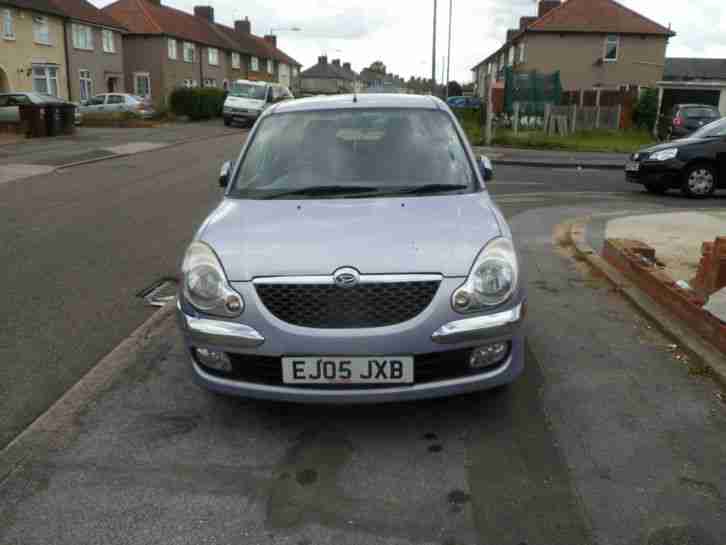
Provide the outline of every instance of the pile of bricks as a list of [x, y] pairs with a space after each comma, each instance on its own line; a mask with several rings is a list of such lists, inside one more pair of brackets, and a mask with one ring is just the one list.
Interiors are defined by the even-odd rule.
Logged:
[[702, 255], [696, 277], [692, 280], [692, 285], [697, 292], [706, 297], [718, 291], [726, 286], [726, 236], [715, 238], [715, 242], [704, 242], [702, 246]]
[[[624, 239], [606, 239], [603, 250], [603, 258], [621, 272], [642, 291], [689, 326], [717, 348], [726, 353], [726, 324], [702, 308], [709, 296], [703, 291], [683, 289], [665, 272], [656, 259], [655, 249], [640, 241]], [[719, 237], [709, 250], [706, 267], [702, 276], [705, 285], [714, 286], [721, 282], [721, 286], [726, 285], [726, 237]]]

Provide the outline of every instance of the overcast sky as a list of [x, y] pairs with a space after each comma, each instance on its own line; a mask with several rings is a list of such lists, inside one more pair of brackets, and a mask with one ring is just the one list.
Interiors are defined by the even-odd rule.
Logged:
[[[389, 71], [407, 78], [412, 75], [431, 77], [431, 65], [433, 0], [161, 0], [164, 4], [192, 13], [194, 5], [212, 3], [217, 21], [231, 26], [235, 19], [250, 17], [254, 34], [262, 35], [270, 32], [271, 28], [300, 27], [302, 32], [277, 31], [279, 47], [307, 67], [315, 63], [320, 54], [327, 53], [329, 57], [351, 62], [356, 71], [379, 59], [385, 63]], [[470, 68], [491, 53], [503, 43], [507, 29], [517, 27], [520, 16], [536, 14], [537, 0], [454, 0], [451, 64], [451, 78], [463, 82], [471, 81]], [[670, 40], [667, 56], [719, 57], [726, 58], [726, 2], [722, 0], [691, 0], [686, 3], [667, 0], [620, 0], [627, 6], [665, 26], [671, 25], [677, 36]], [[441, 80], [441, 61], [446, 52], [448, 32], [449, 0], [438, 0], [437, 67], [437, 80]], [[109, 4], [112, 0], [90, 0], [99, 7]]]

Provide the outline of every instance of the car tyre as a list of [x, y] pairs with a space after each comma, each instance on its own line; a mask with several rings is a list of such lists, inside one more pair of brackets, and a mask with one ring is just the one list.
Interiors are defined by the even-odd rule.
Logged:
[[665, 194], [668, 188], [661, 185], [647, 183], [649, 184], [644, 184], [645, 188], [648, 193], [659, 195]]
[[681, 189], [684, 195], [690, 198], [704, 198], [710, 196], [714, 193], [716, 186], [716, 171], [711, 165], [702, 163], [688, 168], [685, 173], [683, 183]]

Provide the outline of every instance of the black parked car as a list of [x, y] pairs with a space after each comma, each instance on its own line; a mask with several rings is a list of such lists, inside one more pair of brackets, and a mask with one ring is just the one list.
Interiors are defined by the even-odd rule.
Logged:
[[671, 110], [669, 114], [661, 117], [661, 121], [659, 125], [659, 139], [666, 141], [686, 137], [698, 130], [702, 127], [720, 118], [721, 116], [718, 108], [710, 105], [690, 104], [677, 104]]
[[710, 195], [718, 188], [726, 188], [726, 117], [703, 127], [688, 138], [670, 142], [643, 149], [632, 155], [626, 166], [626, 177], [629, 182], [641, 184], [650, 192], [659, 194], [673, 188], [680, 188], [684, 194], [690, 197], [705, 197]]

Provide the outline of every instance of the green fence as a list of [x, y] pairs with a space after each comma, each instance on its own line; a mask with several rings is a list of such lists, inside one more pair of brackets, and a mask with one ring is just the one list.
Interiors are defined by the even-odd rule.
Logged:
[[520, 116], [544, 116], [545, 104], [560, 105], [562, 90], [559, 71], [549, 74], [541, 74], [536, 71], [524, 72], [515, 72], [512, 67], [506, 67], [505, 72], [505, 85], [504, 108], [505, 113], [512, 115], [514, 110], [514, 102], [520, 103]]

